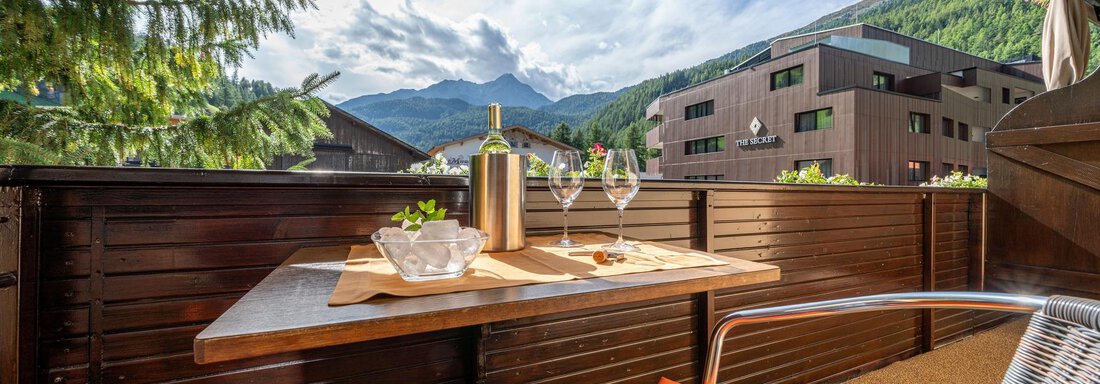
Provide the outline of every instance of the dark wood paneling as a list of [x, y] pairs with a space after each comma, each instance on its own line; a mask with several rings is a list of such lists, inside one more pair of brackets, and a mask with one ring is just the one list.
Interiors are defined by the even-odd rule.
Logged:
[[0, 191], [0, 277], [3, 282], [0, 286], [0, 383], [17, 383], [20, 373], [20, 350], [21, 346], [20, 327], [19, 294], [21, 285], [19, 279], [23, 278], [20, 269], [21, 214], [20, 216], [22, 188], [2, 187]]
[[1079, 83], [1039, 95], [1022, 104], [1003, 119], [990, 135], [989, 146], [990, 151], [988, 261], [985, 271], [986, 283], [990, 289], [1031, 294], [1063, 294], [1100, 298], [1100, 236], [1088, 229], [1100, 222], [1100, 125], [1100, 110], [1094, 101], [1100, 93], [1100, 76], [1094, 74]]
[[[313, 149], [316, 160], [306, 167], [311, 170], [326, 171], [377, 172], [396, 172], [406, 169], [413, 163], [429, 159], [428, 155], [412, 146], [388, 134], [374, 126], [333, 105], [329, 105], [330, 115], [324, 118], [327, 127], [333, 134], [332, 138], [318, 140]], [[296, 155], [284, 155], [275, 158], [271, 165], [271, 169], [286, 169], [304, 161], [304, 157]]]

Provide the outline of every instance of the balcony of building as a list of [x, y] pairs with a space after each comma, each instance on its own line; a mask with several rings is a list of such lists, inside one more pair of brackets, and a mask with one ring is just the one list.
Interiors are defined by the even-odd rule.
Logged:
[[645, 116], [647, 120], [660, 122], [663, 117], [663, 112], [660, 106], [660, 97], [652, 101], [647, 107], [645, 112]]
[[662, 125], [658, 124], [647, 132], [645, 137], [646, 141], [646, 147], [652, 149], [661, 149], [663, 145], [663, 142], [661, 138], [661, 133]]
[[[21, 382], [493, 382], [657, 382], [660, 376], [691, 383], [702, 376], [711, 327], [732, 311], [877, 294], [914, 292], [981, 291], [1100, 297], [1099, 240], [1084, 228], [1100, 220], [1100, 185], [1093, 176], [1096, 167], [1080, 159], [1099, 145], [1096, 110], [1082, 109], [1054, 116], [1029, 112], [1054, 105], [1041, 96], [1026, 102], [990, 136], [990, 189], [870, 186], [833, 186], [646, 179], [626, 211], [626, 237], [708, 253], [757, 270], [752, 279], [695, 270], [639, 273], [632, 278], [602, 278], [416, 297], [387, 297], [375, 302], [336, 307], [326, 305], [352, 245], [369, 245], [369, 234], [390, 223], [390, 215], [412, 201], [434, 199], [464, 224], [469, 223], [469, 187], [466, 177], [318, 172], [143, 169], [3, 166], [2, 267], [12, 272], [0, 292], [4, 371]], [[983, 364], [996, 377], [1010, 346], [972, 336], [1015, 318], [996, 311], [942, 309], [860, 313], [739, 328], [726, 339], [719, 378], [741, 383], [838, 382], [918, 355]], [[570, 210], [571, 229], [581, 232], [615, 232], [617, 211], [592, 179]], [[526, 229], [532, 238], [561, 232], [562, 213], [544, 180], [527, 181]], [[937, 353], [957, 342], [998, 349], [996, 354]], [[1018, 338], [1018, 326], [997, 332]]]
[[[945, 377], [956, 382], [995, 382], [1001, 378], [1022, 331], [1021, 315], [986, 310], [992, 308], [1032, 314], [1028, 307], [942, 300], [949, 308], [912, 308], [912, 299], [895, 299], [886, 305], [907, 309], [813, 317], [829, 311], [860, 309], [858, 301], [807, 312], [781, 312], [768, 323], [744, 324], [717, 343], [710, 336], [732, 312], [758, 321], [769, 308], [884, 294], [1003, 293], [1100, 299], [1100, 235], [1100, 159], [1100, 75], [1029, 99], [1016, 106], [988, 135], [989, 188], [807, 185], [721, 181], [644, 179], [625, 212], [624, 235], [633, 241], [678, 252], [666, 257], [711, 257], [721, 264], [609, 276], [588, 273], [578, 279], [414, 296], [388, 295], [357, 304], [328, 306], [333, 291], [346, 272], [363, 266], [354, 254], [404, 206], [431, 199], [465, 226], [471, 222], [471, 181], [462, 176], [373, 173], [26, 166], [0, 165], [0, 383], [313, 383], [318, 382], [413, 383], [657, 383], [662, 377], [693, 383], [705, 380], [707, 351], [714, 346], [722, 364], [713, 367], [723, 383], [871, 382], [926, 382]], [[1052, 366], [1076, 374], [1078, 382], [1097, 382], [1097, 304], [1083, 301], [1069, 311], [1034, 312], [1037, 319], [1063, 312], [1078, 320], [1045, 325], [1078, 342], [1069, 348], [1022, 354], [1034, 369]], [[569, 212], [573, 232], [599, 237], [619, 230], [618, 210], [605, 196], [599, 179], [590, 179]], [[544, 179], [525, 180], [524, 224], [528, 238], [543, 241], [562, 232], [563, 212]], [[931, 83], [968, 88], [965, 76], [929, 78], [913, 82], [914, 93]], [[661, 261], [660, 255], [627, 254], [624, 260]], [[652, 102], [645, 117], [660, 121], [659, 101]], [[504, 263], [509, 253], [478, 256]]]

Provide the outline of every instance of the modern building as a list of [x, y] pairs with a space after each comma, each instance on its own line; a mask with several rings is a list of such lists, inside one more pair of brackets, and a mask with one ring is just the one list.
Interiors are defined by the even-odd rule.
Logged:
[[[312, 149], [317, 160], [307, 166], [308, 170], [327, 171], [379, 172], [395, 172], [408, 169], [411, 164], [427, 160], [429, 156], [422, 151], [341, 109], [326, 102], [331, 115], [325, 119], [326, 125], [333, 134], [331, 139], [318, 140]], [[283, 155], [274, 159], [271, 169], [287, 169], [305, 160], [302, 156]]]
[[[553, 153], [557, 150], [575, 150], [576, 148], [555, 140], [523, 126], [516, 125], [502, 129], [501, 134], [512, 145], [512, 153], [521, 154], [533, 153], [548, 163], [552, 160]], [[486, 133], [481, 133], [438, 145], [429, 150], [428, 155], [433, 156], [442, 153], [444, 157], [448, 159], [448, 164], [468, 164], [469, 156], [477, 153], [481, 144], [486, 138]]]
[[647, 107], [646, 117], [660, 124], [646, 135], [648, 147], [662, 149], [662, 156], [646, 165], [669, 179], [699, 179], [771, 181], [782, 171], [806, 167], [816, 160], [827, 173], [849, 174], [862, 181], [896, 185], [917, 184], [952, 170], [984, 175], [986, 166], [984, 136], [1004, 114], [1020, 102], [1044, 90], [1040, 66], [1033, 60], [999, 63], [864, 23], [830, 30], [775, 40], [770, 47], [717, 78], [660, 96]]

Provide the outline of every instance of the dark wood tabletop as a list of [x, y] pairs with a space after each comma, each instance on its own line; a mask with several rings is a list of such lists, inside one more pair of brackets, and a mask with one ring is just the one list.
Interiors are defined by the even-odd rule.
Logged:
[[350, 247], [319, 247], [303, 249], [295, 253], [194, 339], [195, 361], [201, 364], [268, 355], [487, 323], [505, 320], [655, 299], [779, 280], [779, 267], [711, 254], [715, 258], [730, 262], [727, 266], [692, 268], [649, 272], [608, 277], [417, 297], [371, 299], [369, 303], [332, 307], [327, 304], [339, 278]]

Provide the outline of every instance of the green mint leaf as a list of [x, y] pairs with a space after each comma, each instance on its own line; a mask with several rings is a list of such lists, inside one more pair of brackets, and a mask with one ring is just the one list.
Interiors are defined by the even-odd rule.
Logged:
[[442, 220], [442, 217], [444, 212], [442, 211], [436, 211], [429, 214], [428, 215], [428, 221], [437, 221]]
[[416, 223], [421, 221], [420, 220], [424, 217], [422, 213], [423, 212], [417, 211], [412, 214], [412, 215], [407, 217], [408, 221]]
[[391, 217], [391, 221], [400, 222], [404, 220], [406, 216], [405, 216], [404, 212], [398, 212]]
[[422, 207], [421, 209], [428, 213], [431, 213], [435, 211], [436, 205], [436, 201], [433, 199], [431, 199], [426, 202], [426, 208]]
[[418, 201], [417, 204], [420, 210], [423, 211], [428, 211], [426, 202]]
[[419, 224], [412, 224], [404, 228], [405, 231], [417, 231], [421, 229], [421, 225]]

